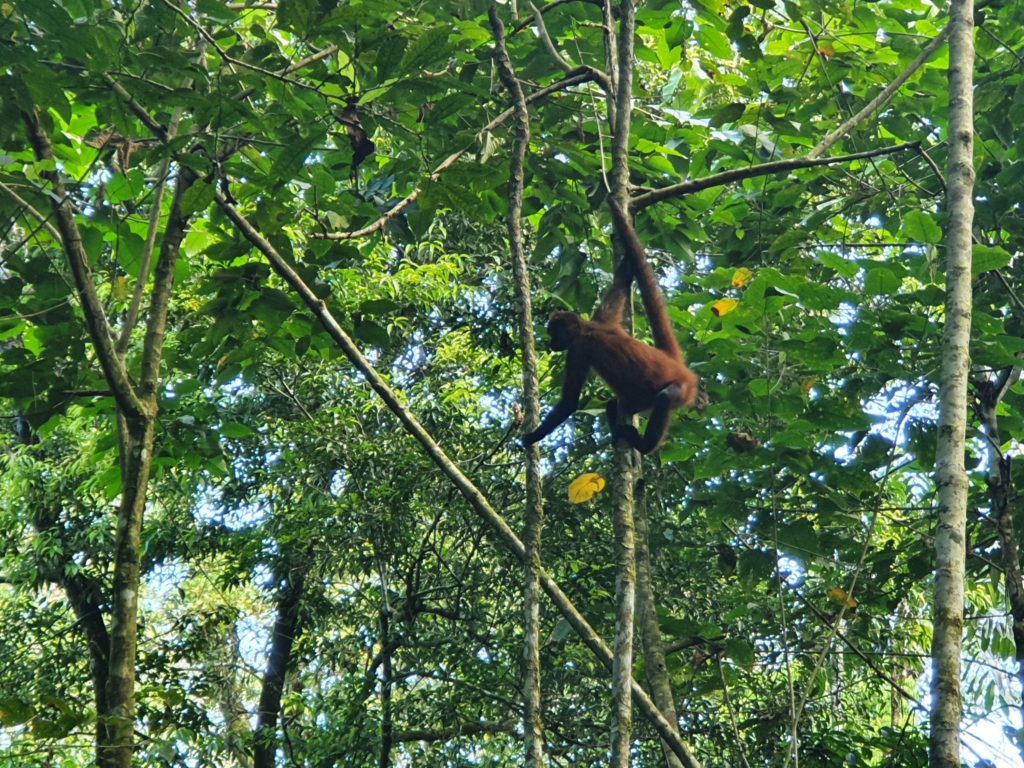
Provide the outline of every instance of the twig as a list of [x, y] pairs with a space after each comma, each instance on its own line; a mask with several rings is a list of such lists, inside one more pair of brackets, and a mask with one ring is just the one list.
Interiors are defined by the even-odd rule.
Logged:
[[44, 215], [16, 192], [7, 183], [0, 182], [0, 188], [34, 218], [46, 229], [57, 244], [61, 244], [61, 237], [60, 233], [54, 225], [50, 222], [48, 217]]
[[[603, 5], [602, 0], [553, 0], [553, 2], [546, 4], [540, 8], [540, 13], [544, 14], [559, 6], [573, 2], [580, 2], [593, 5], [600, 7]], [[513, 34], [517, 34], [531, 25], [532, 20], [528, 18], [518, 23], [513, 29]]]
[[917, 150], [922, 159], [928, 164], [940, 184], [943, 194], [946, 192], [946, 184], [944, 176], [941, 170], [925, 149], [919, 145]]
[[567, 72], [571, 72], [573, 68], [564, 58], [556, 48], [545, 26], [542, 14], [535, 4], [531, 2], [529, 4], [533, 14], [533, 18], [536, 24], [540, 38], [548, 52], [560, 67]]

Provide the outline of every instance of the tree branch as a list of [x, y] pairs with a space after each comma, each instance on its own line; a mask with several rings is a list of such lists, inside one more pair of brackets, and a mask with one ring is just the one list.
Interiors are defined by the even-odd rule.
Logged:
[[807, 158], [817, 158], [830, 148], [860, 123], [890, 100], [902, 85], [922, 66], [929, 60], [932, 55], [945, 41], [948, 34], [948, 26], [926, 46], [914, 61], [873, 99], [860, 110], [841, 124], [836, 130], [829, 134], [816, 146], [808, 153]]
[[197, 179], [194, 172], [186, 166], [179, 164], [175, 193], [162, 241], [150, 298], [149, 314], [143, 352], [139, 389], [144, 398], [152, 398], [154, 407], [170, 302], [175, 273], [175, 267], [181, 244], [187, 230], [189, 215], [182, 210], [182, 200], [185, 193]]
[[[495, 39], [495, 56], [500, 79], [512, 98], [514, 113], [514, 138], [509, 174], [507, 224], [510, 254], [519, 310], [519, 332], [522, 351], [522, 370], [525, 410], [525, 426], [532, 430], [538, 425], [540, 412], [537, 356], [533, 331], [532, 296], [525, 252], [522, 222], [525, 159], [530, 137], [529, 115], [526, 100], [520, 83], [515, 74], [507, 48], [504, 28], [495, 5], [490, 5], [489, 16]], [[545, 762], [541, 694], [540, 645], [540, 582], [538, 576], [543, 519], [543, 481], [541, 472], [539, 447], [535, 444], [526, 450], [526, 502], [524, 536], [525, 555], [523, 596], [525, 614], [522, 687], [525, 764], [527, 768], [543, 768]], [[543, 20], [537, 8], [531, 3], [535, 17], [542, 28]]]
[[69, 265], [83, 311], [88, 331], [105, 377], [121, 410], [131, 416], [147, 418], [151, 416], [152, 406], [141, 399], [132, 384], [124, 364], [115, 348], [111, 328], [97, 291], [85, 247], [75, 219], [73, 208], [56, 165], [56, 160], [50, 140], [35, 110], [22, 113], [35, 155], [48, 167], [40, 171], [40, 175], [49, 182], [52, 188], [50, 199], [60, 236], [60, 241]]
[[767, 162], [762, 164], [725, 171], [698, 179], [688, 181], [662, 188], [647, 191], [632, 198], [632, 210], [639, 210], [662, 201], [695, 193], [709, 188], [747, 179], [804, 168], [845, 163], [857, 160], [893, 154], [920, 148], [920, 141], [903, 144], [834, 157], [824, 158], [813, 158], [806, 156]]

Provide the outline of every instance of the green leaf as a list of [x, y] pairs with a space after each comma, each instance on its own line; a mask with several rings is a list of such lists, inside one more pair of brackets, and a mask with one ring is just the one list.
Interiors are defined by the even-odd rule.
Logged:
[[135, 199], [141, 196], [146, 184], [145, 174], [140, 169], [132, 169], [126, 174], [115, 174], [107, 184], [106, 192], [107, 200], [114, 204]]
[[717, 29], [703, 23], [697, 31], [695, 36], [701, 47], [713, 56], [720, 59], [729, 60], [733, 60], [734, 54], [730, 42], [727, 36]]
[[1001, 269], [1009, 265], [1011, 258], [1011, 254], [1001, 247], [994, 247], [975, 243], [972, 248], [972, 273], [976, 275], [986, 272]]
[[899, 236], [908, 240], [921, 243], [940, 243], [942, 238], [942, 230], [935, 221], [933, 216], [919, 210], [913, 210], [904, 215], [902, 225], [900, 229]]
[[197, 181], [189, 187], [182, 196], [181, 203], [182, 213], [187, 216], [205, 209], [213, 202], [215, 195], [214, 187], [209, 183], [202, 181]]
[[739, 102], [734, 102], [719, 110], [713, 115], [710, 121], [710, 125], [717, 127], [724, 125], [738, 122], [743, 115], [746, 108], [746, 104]]
[[725, 651], [727, 656], [734, 661], [741, 667], [748, 670], [754, 667], [755, 658], [754, 647], [748, 640], [731, 638], [725, 641]]
[[220, 432], [224, 437], [237, 439], [251, 436], [254, 432], [251, 428], [243, 424], [235, 422], [229, 422], [221, 425]]
[[281, 26], [293, 32], [300, 37], [305, 37], [312, 26], [317, 16], [317, 10], [318, 0], [280, 0], [277, 6], [276, 17]]
[[448, 40], [450, 33], [450, 28], [442, 24], [427, 29], [416, 38], [407, 48], [398, 69], [397, 74], [404, 74], [416, 69], [421, 69], [438, 60], [447, 56], [449, 52]]
[[811, 555], [819, 554], [819, 539], [813, 524], [808, 520], [802, 519], [779, 527], [778, 533], [780, 546], [788, 552], [799, 558], [805, 558]]
[[901, 281], [890, 268], [882, 266], [870, 266], [865, 277], [865, 290], [868, 295], [887, 295], [894, 294], [900, 287]]

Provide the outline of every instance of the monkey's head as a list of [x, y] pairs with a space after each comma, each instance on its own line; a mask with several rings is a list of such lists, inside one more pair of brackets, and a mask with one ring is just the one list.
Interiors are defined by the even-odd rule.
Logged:
[[555, 351], [565, 351], [580, 334], [583, 327], [583, 321], [577, 313], [566, 311], [554, 311], [549, 317], [547, 328], [550, 339], [550, 350]]

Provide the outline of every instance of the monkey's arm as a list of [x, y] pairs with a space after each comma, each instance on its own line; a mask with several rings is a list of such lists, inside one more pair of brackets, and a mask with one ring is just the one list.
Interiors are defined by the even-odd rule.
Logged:
[[646, 257], [645, 250], [638, 237], [628, 213], [620, 207], [617, 200], [609, 197], [609, 203], [616, 232], [620, 237], [626, 252], [626, 259], [631, 263], [633, 276], [640, 292], [648, 322], [656, 347], [682, 360], [681, 352], [669, 319], [662, 294]]
[[621, 325], [629, 297], [633, 275], [633, 269], [628, 258], [622, 258], [618, 264], [613, 275], [613, 281], [593, 316], [594, 322], [603, 322]]
[[566, 357], [566, 373], [560, 399], [548, 413], [537, 428], [521, 438], [523, 445], [527, 447], [543, 439], [565, 421], [577, 410], [581, 393], [589, 372], [589, 363], [579, 354], [570, 349]]
[[609, 403], [607, 412], [611, 423], [611, 428], [615, 439], [623, 439], [636, 450], [643, 454], [649, 453], [659, 445], [667, 432], [673, 404], [679, 395], [681, 388], [679, 384], [671, 384], [660, 391], [655, 400], [643, 438], [633, 425], [616, 425], [615, 420], [616, 414], [613, 402]]

